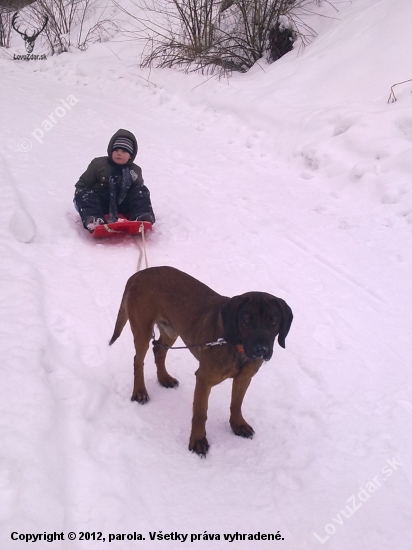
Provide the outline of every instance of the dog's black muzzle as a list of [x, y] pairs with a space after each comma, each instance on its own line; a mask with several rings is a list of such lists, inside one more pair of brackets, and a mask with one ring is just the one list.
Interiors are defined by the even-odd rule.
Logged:
[[248, 358], [254, 360], [259, 359], [263, 359], [264, 361], [268, 361], [272, 358], [273, 350], [274, 337], [272, 340], [267, 333], [263, 334], [253, 335], [252, 337], [247, 339], [243, 343], [245, 354]]

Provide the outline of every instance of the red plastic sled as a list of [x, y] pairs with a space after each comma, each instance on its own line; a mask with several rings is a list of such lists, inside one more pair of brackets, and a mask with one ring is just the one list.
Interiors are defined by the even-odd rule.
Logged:
[[128, 234], [129, 235], [136, 235], [142, 232], [142, 228], [145, 233], [152, 230], [152, 223], [145, 221], [131, 221], [124, 218], [119, 218], [117, 222], [112, 223], [108, 223], [104, 225], [98, 225], [95, 229], [92, 234], [94, 238], [103, 238], [119, 236]]

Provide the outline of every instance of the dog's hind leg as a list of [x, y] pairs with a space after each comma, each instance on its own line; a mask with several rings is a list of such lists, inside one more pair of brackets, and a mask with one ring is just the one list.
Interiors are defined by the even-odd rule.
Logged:
[[149, 396], [146, 389], [144, 379], [144, 359], [148, 350], [152, 332], [151, 326], [144, 329], [140, 328], [136, 330], [133, 326], [133, 332], [135, 349], [134, 366], [134, 385], [131, 400], [136, 401], [141, 404], [146, 404], [149, 400]]
[[168, 326], [167, 328], [160, 323], [157, 324], [160, 332], [160, 336], [153, 348], [154, 356], [157, 369], [157, 375], [159, 383], [166, 388], [172, 388], [178, 386], [179, 384], [178, 380], [171, 376], [166, 369], [165, 363], [168, 347], [172, 347], [177, 338], [177, 334]]

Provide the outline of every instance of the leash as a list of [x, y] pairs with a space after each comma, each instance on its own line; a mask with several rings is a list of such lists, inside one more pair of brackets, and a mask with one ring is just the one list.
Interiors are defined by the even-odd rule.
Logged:
[[[206, 348], [210, 348], [214, 347], [229, 344], [222, 338], [218, 338], [216, 341], [203, 344], [199, 344], [187, 346], [169, 346], [165, 344], [161, 344], [158, 340], [155, 339], [155, 334], [153, 330], [152, 337], [152, 342], [153, 348], [161, 347], [167, 350], [185, 349]], [[240, 364], [240, 368], [248, 361], [247, 357], [245, 353], [244, 348], [242, 344], [238, 344], [234, 346], [239, 355]]]
[[205, 343], [206, 344], [199, 344], [187, 346], [169, 346], [165, 344], [161, 344], [159, 341], [155, 339], [155, 335], [153, 331], [152, 338], [152, 345], [155, 347], [161, 347], [168, 350], [171, 349], [192, 349], [197, 348], [210, 347], [219, 346], [227, 344], [227, 342], [222, 338], [217, 339], [217, 341]]
[[[216, 346], [220, 346], [228, 344], [223, 338], [218, 338], [216, 341], [203, 344], [199, 344], [187, 346], [169, 346], [165, 344], [161, 344], [158, 340], [155, 339], [155, 334], [153, 330], [152, 337], [152, 343], [153, 347], [161, 347], [167, 350], [186, 349], [205, 348], [211, 348]], [[241, 362], [244, 363], [247, 359], [245, 353], [244, 348], [242, 344], [238, 344], [234, 346], [236, 350], [241, 356]]]

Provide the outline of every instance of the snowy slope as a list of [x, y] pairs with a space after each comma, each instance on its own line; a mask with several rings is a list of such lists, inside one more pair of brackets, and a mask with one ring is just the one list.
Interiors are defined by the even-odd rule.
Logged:
[[[65, 533], [65, 540], [52, 543], [55, 549], [134, 548], [258, 548], [358, 550], [410, 550], [412, 425], [412, 371], [410, 362], [412, 199], [412, 82], [396, 88], [397, 103], [387, 104], [391, 84], [412, 78], [410, 60], [412, 7], [402, 0], [359, 0], [340, 4], [335, 19], [314, 20], [320, 35], [302, 54], [294, 50], [274, 65], [257, 65], [249, 73], [221, 81], [169, 71], [140, 71], [129, 43], [115, 42], [93, 46], [85, 53], [66, 54], [37, 63], [14, 63], [2, 52], [0, 97], [1, 259], [0, 510], [0, 547], [5, 550], [27, 548], [27, 542], [11, 540], [10, 534]], [[211, 449], [206, 461], [187, 452], [196, 362], [187, 350], [168, 353], [169, 371], [181, 381], [176, 391], [158, 386], [151, 354], [146, 361], [147, 386], [152, 401], [143, 407], [131, 402], [133, 345], [128, 327], [112, 348], [107, 347], [126, 280], [143, 265], [142, 248], [126, 238], [116, 242], [96, 243], [82, 228], [72, 205], [74, 183], [93, 157], [104, 155], [110, 136], [122, 126], [136, 133], [140, 145], [138, 156], [158, 220], [146, 243], [149, 265], [171, 265], [188, 272], [226, 296], [259, 289], [283, 297], [296, 315], [284, 351], [277, 345], [273, 357], [254, 379], [244, 401], [244, 414], [257, 433], [252, 441], [234, 437], [228, 423], [230, 382], [223, 383], [212, 391], [207, 428]], [[279, 533], [284, 540], [275, 543], [262, 540], [225, 541], [223, 534]], [[107, 541], [68, 541], [68, 532], [102, 532]], [[188, 534], [186, 541], [149, 539], [154, 532]], [[109, 541], [109, 534], [142, 534], [146, 541]], [[219, 535], [221, 540], [205, 541], [205, 533]], [[35, 548], [46, 548], [47, 542], [37, 541]], [[191, 534], [202, 535], [191, 543]]]

